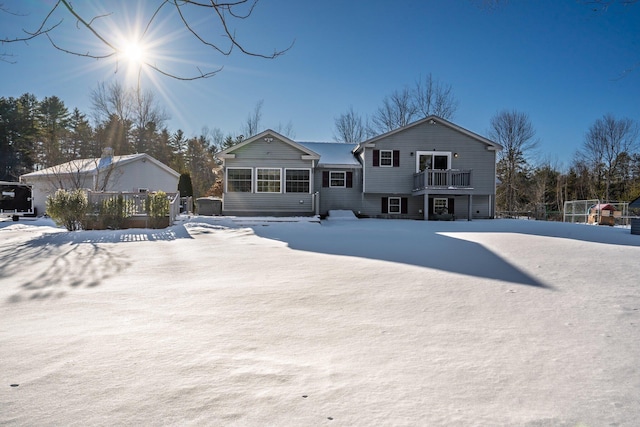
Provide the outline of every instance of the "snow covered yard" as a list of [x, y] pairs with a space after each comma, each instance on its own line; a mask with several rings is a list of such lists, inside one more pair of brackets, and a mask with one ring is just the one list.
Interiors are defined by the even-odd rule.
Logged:
[[144, 230], [65, 232], [44, 221], [0, 222], [0, 425], [52, 425], [381, 426], [452, 425], [461, 426], [636, 426], [640, 417], [640, 236], [631, 235], [628, 229], [516, 220], [453, 222], [371, 220], [286, 223], [256, 221], [247, 226], [225, 218], [196, 217], [164, 230]]

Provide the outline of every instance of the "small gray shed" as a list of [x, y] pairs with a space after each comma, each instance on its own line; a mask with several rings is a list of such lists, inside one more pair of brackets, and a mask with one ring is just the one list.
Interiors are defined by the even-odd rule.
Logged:
[[210, 216], [217, 215], [221, 215], [222, 209], [222, 201], [220, 198], [210, 197], [201, 197], [196, 199], [197, 209], [198, 215]]

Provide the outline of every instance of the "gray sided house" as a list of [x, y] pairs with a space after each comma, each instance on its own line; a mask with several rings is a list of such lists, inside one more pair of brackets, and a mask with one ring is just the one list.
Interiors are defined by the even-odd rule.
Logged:
[[362, 142], [355, 151], [363, 167], [363, 196], [360, 210], [362, 214], [372, 216], [436, 219], [452, 219], [493, 218], [495, 213], [496, 173], [496, 153], [503, 148], [496, 143], [436, 116], [431, 116], [406, 126]]
[[271, 130], [267, 130], [219, 153], [215, 156], [223, 161], [224, 168], [223, 215], [270, 215], [285, 216], [296, 215], [306, 216], [316, 214], [317, 198], [314, 173], [321, 155]]
[[119, 156], [112, 156], [107, 150], [101, 158], [79, 159], [26, 174], [20, 177], [21, 182], [31, 184], [33, 188], [34, 204], [39, 214], [45, 212], [47, 196], [54, 194], [57, 189], [73, 190], [78, 189], [86, 189], [94, 191], [121, 192], [130, 192], [163, 191], [169, 193], [177, 192], [179, 173], [152, 157], [144, 153]]
[[224, 162], [225, 184], [223, 199], [223, 215], [325, 215], [331, 210], [350, 210], [361, 216], [384, 218], [428, 219], [455, 219], [492, 218], [495, 214], [496, 153], [503, 148], [498, 144], [436, 116], [431, 116], [407, 126], [370, 139], [359, 144], [295, 142], [269, 129], [216, 155]]

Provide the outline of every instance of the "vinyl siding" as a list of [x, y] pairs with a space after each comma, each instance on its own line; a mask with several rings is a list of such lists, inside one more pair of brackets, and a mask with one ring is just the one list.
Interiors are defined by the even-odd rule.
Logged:
[[[321, 215], [326, 215], [329, 210], [351, 210], [356, 213], [360, 210], [360, 206], [362, 197], [362, 169], [356, 168], [352, 169], [346, 168], [317, 168], [315, 175], [315, 188], [319, 195], [320, 210], [319, 211]], [[334, 188], [322, 186], [322, 176], [324, 171], [339, 171], [352, 172], [352, 188]]]
[[[383, 193], [367, 193], [363, 195], [359, 204], [359, 213], [364, 216], [382, 218], [424, 219], [424, 196], [412, 196], [411, 194]], [[381, 207], [381, 199], [385, 197], [406, 197], [408, 202], [408, 209], [406, 215], [392, 214], [383, 213]], [[472, 219], [477, 219], [490, 218], [489, 195], [482, 196], [473, 196], [472, 205]], [[436, 197], [454, 198], [454, 214], [456, 219], [468, 219], [468, 196], [453, 196], [437, 195]]]
[[138, 191], [139, 188], [145, 188], [151, 191], [161, 191], [173, 193], [177, 192], [178, 182], [179, 178], [149, 161], [138, 160], [127, 164], [114, 170], [109, 178], [107, 191]]
[[[408, 193], [407, 194], [387, 193], [367, 193], [363, 195], [360, 213], [364, 216], [379, 218], [391, 218], [414, 219], [423, 219], [423, 214], [419, 212], [423, 207], [423, 197], [415, 197]], [[406, 198], [407, 202], [407, 214], [387, 213], [383, 213], [381, 203], [383, 198], [388, 198], [391, 197], [395, 197]]]
[[[227, 192], [225, 184], [225, 192], [223, 196], [223, 214], [230, 215], [262, 215], [266, 214], [295, 215], [312, 215], [314, 211], [313, 201], [314, 183], [317, 178], [317, 171], [313, 170], [313, 160], [303, 160], [300, 156], [307, 154], [286, 143], [275, 138], [268, 143], [262, 140], [258, 140], [232, 151], [236, 158], [225, 158], [225, 183], [226, 183], [226, 170], [230, 168], [249, 168], [253, 170], [252, 192]], [[256, 193], [256, 172], [257, 168], [276, 168], [281, 170], [281, 185], [282, 193]], [[310, 169], [310, 193], [285, 193], [285, 169]]]
[[[472, 185], [474, 189], [473, 194], [493, 194], [495, 186], [495, 151], [488, 151], [485, 144], [446, 126], [439, 124], [424, 123], [375, 142], [375, 148], [365, 148], [364, 159], [365, 177], [366, 181], [365, 188], [366, 193], [410, 193], [413, 185], [413, 175], [416, 170], [417, 157], [415, 153], [419, 151], [442, 151], [460, 154], [457, 159], [452, 156], [450, 168], [455, 169], [472, 169]], [[373, 150], [400, 150], [399, 167], [373, 167]]]
[[235, 155], [235, 159], [228, 159], [225, 161], [236, 160], [234, 161], [247, 160], [253, 160], [253, 164], [255, 164], [256, 160], [263, 161], [273, 159], [280, 161], [285, 160], [300, 160], [302, 154], [306, 154], [296, 148], [275, 138], [270, 143], [263, 140], [256, 140], [231, 152]]
[[259, 213], [298, 213], [306, 215], [313, 214], [314, 212], [312, 199], [314, 195], [303, 193], [287, 193], [283, 194], [263, 193], [236, 193], [233, 192], [224, 194], [223, 203], [223, 213], [228, 214], [249, 214], [253, 215]]

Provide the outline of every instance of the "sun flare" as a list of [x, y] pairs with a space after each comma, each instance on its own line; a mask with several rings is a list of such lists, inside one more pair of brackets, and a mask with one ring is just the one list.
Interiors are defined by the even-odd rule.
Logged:
[[123, 46], [122, 53], [124, 58], [128, 61], [134, 63], [139, 63], [144, 62], [145, 58], [145, 51], [144, 47], [140, 44], [136, 42], [128, 42]]

